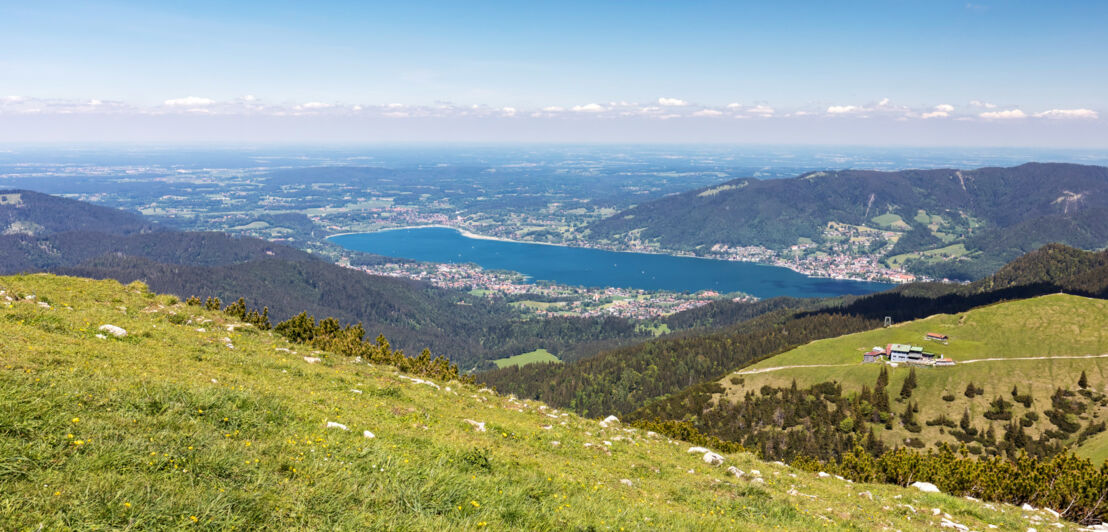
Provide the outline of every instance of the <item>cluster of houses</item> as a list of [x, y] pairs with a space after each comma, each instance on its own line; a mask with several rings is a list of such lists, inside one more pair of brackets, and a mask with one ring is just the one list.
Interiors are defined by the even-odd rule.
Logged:
[[[896, 364], [900, 363], [925, 366], [935, 366], [940, 367], [956, 365], [953, 360], [942, 355], [926, 351], [924, 347], [906, 344], [888, 344], [883, 348], [877, 345], [863, 355], [863, 363], [886, 362]], [[945, 335], [934, 333], [926, 333], [925, 340], [938, 341], [946, 344], [950, 339]]]

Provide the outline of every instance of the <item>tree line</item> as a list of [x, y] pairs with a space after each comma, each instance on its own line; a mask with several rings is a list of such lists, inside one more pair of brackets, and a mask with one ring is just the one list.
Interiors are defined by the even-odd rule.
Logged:
[[430, 350], [425, 348], [417, 357], [409, 357], [401, 350], [393, 349], [385, 337], [379, 334], [374, 341], [366, 340], [366, 330], [361, 323], [343, 325], [332, 316], [318, 321], [306, 312], [302, 312], [274, 326], [270, 324], [268, 306], [259, 311], [255, 309], [248, 309], [243, 297], [221, 309], [222, 301], [217, 297], [208, 297], [203, 301], [194, 295], [186, 300], [186, 305], [201, 306], [207, 310], [218, 311], [263, 330], [269, 330], [291, 342], [349, 357], [359, 357], [366, 362], [393, 366], [402, 372], [442, 380], [456, 380], [469, 383], [474, 382], [472, 377], [461, 373], [457, 365], [441, 355], [432, 358]]

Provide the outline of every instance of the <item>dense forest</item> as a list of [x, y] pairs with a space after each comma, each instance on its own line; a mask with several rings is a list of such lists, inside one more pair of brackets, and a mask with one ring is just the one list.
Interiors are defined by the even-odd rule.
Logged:
[[[875, 217], [886, 214], [897, 215], [907, 232], [889, 255], [933, 249], [963, 242], [969, 252], [964, 260], [928, 264], [920, 262], [908, 264], [915, 271], [940, 277], [981, 278], [1017, 256], [1055, 241], [1090, 250], [1108, 246], [1108, 168], [1056, 163], [1030, 163], [1015, 167], [968, 170], [910, 170], [891, 172], [851, 170], [809, 173], [792, 179], [764, 180], [746, 178], [645, 203], [588, 226], [591, 238], [610, 239], [640, 229], [639, 239], [655, 239], [670, 249], [690, 249], [722, 243], [732, 245], [758, 245], [781, 250], [805, 238], [820, 242], [828, 222], [873, 226]], [[939, 216], [943, 239], [929, 228]], [[928, 214], [925, 222], [917, 219], [921, 212]]]
[[[1061, 453], [1106, 429], [1105, 422], [1093, 419], [1083, 425], [1076, 416], [1096, 407], [1108, 406], [1108, 399], [1101, 393], [1072, 384], [1077, 391], [1059, 388], [1050, 398], [1021, 394], [1018, 388], [1002, 394], [986, 395], [979, 384], [968, 383], [965, 394], [981, 403], [974, 416], [968, 409], [958, 414], [941, 411], [921, 411], [918, 402], [912, 399], [913, 374], [899, 390], [888, 389], [888, 374], [883, 371], [871, 388], [865, 387], [859, 392], [844, 394], [841, 386], [833, 382], [820, 383], [807, 388], [763, 386], [758, 392], [748, 391], [741, 401], [715, 401], [715, 395], [724, 391], [717, 382], [702, 383], [666, 400], [653, 402], [625, 417], [631, 420], [676, 420], [688, 422], [699, 432], [755, 450], [765, 459], [793, 460], [799, 457], [810, 457], [825, 461], [839, 460], [859, 446], [874, 456], [882, 455], [891, 447], [875, 436], [874, 430], [904, 428], [910, 434], [919, 434], [923, 425], [940, 427], [940, 431], [951, 436], [972, 455], [1017, 457], [1021, 454], [1045, 458]], [[1030, 411], [1018, 416], [1013, 413], [1016, 402], [1027, 405], [1036, 400], [1049, 402], [1051, 407], [1043, 417]], [[925, 442], [911, 435], [900, 445], [916, 448], [929, 446]], [[1045, 427], [1038, 438], [1031, 436], [1029, 430], [1040, 425]]]

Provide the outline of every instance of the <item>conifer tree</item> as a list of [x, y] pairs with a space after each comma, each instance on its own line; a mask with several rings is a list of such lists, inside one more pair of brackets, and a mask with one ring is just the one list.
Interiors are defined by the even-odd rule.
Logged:
[[1088, 381], [1087, 376], [1084, 370], [1083, 370], [1080, 376], [1077, 385], [1082, 389], [1086, 389], [1088, 386]]
[[888, 376], [887, 367], [882, 366], [879, 374], [877, 380], [877, 387], [883, 388], [887, 386], [889, 380]]
[[903, 399], [911, 398], [912, 390], [917, 387], [916, 375], [914, 368], [911, 368], [908, 377], [904, 381], [900, 393], [900, 397]]

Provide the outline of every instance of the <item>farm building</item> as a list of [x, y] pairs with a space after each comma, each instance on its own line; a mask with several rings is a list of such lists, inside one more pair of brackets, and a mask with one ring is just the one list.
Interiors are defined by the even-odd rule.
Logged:
[[890, 362], [899, 363], [918, 363], [922, 362], [922, 348], [905, 344], [889, 344], [886, 348]]
[[863, 363], [873, 363], [881, 361], [882, 358], [886, 356], [886, 351], [879, 347], [874, 347], [873, 349], [863, 355]]
[[924, 335], [925, 340], [936, 341], [941, 342], [945, 344], [949, 341], [949, 337], [945, 334], [929, 332]]
[[[933, 365], [946, 366], [953, 365], [953, 361], [944, 357], [943, 355], [925, 351], [923, 347], [906, 344], [888, 344], [881, 354], [887, 357], [888, 361], [892, 363], [904, 363], [908, 364], [929, 366]], [[873, 351], [880, 351], [880, 348], [876, 348], [872, 351], [864, 355], [863, 362], [876, 362], [878, 358]]]

